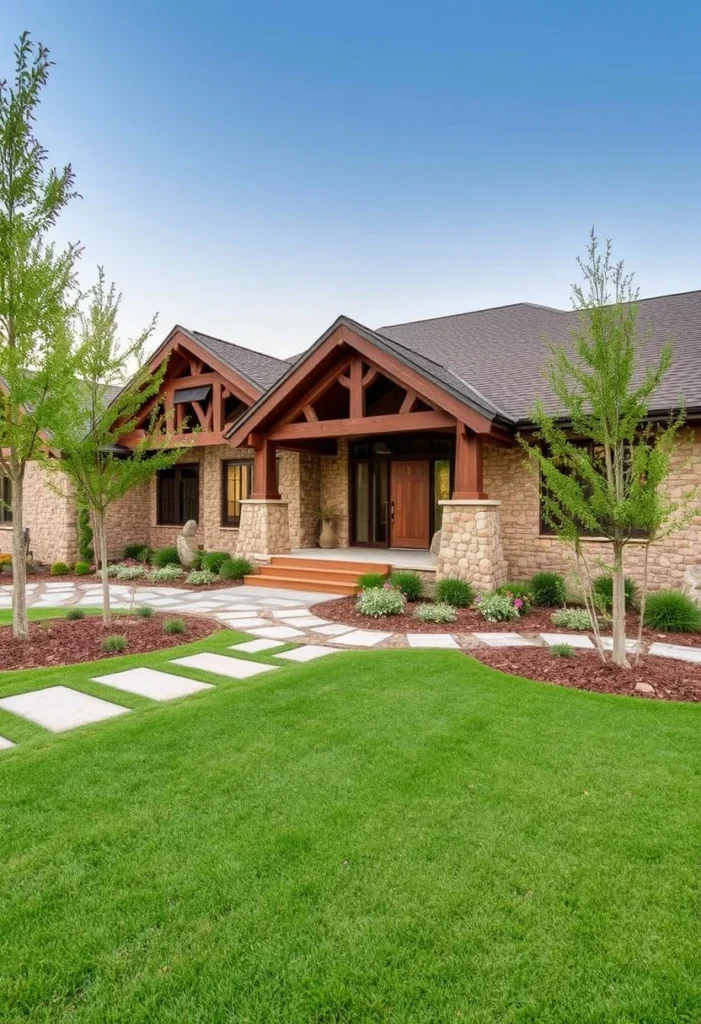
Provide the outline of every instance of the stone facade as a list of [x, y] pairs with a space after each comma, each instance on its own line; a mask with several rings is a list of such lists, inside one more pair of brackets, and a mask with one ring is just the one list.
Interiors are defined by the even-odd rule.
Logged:
[[500, 516], [500, 502], [492, 500], [453, 500], [441, 502], [443, 513], [440, 548], [438, 556], [436, 578], [459, 577], [470, 582], [480, 591], [494, 590], [507, 580], [507, 569], [502, 547]]
[[280, 500], [265, 500], [255, 499], [242, 502], [241, 521], [237, 544], [237, 553], [252, 559], [264, 558], [268, 555], [290, 553], [290, 534], [287, 502]]
[[279, 483], [281, 498], [288, 502], [288, 513], [290, 537], [291, 548], [303, 548], [315, 546], [319, 532], [317, 513], [320, 502], [321, 472], [321, 460], [319, 455], [283, 451], [279, 457]]
[[342, 438], [338, 440], [338, 454], [334, 456], [321, 456], [321, 487], [320, 502], [323, 506], [335, 509], [338, 514], [335, 523], [338, 546], [344, 548], [348, 547], [350, 542], [349, 521], [349, 448], [347, 439]]
[[[75, 562], [77, 555], [77, 514], [70, 484], [63, 473], [48, 474], [38, 463], [30, 462], [26, 468], [24, 487], [24, 526], [30, 530], [30, 549], [36, 561], [49, 564], [56, 561]], [[1, 524], [0, 529], [0, 554], [12, 552], [12, 524]]]

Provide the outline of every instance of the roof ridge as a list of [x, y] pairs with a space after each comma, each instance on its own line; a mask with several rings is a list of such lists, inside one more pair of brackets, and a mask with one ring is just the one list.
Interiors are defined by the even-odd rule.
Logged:
[[183, 328], [190, 333], [203, 336], [230, 346], [239, 348], [251, 353], [269, 358], [281, 363], [287, 362], [284, 358], [272, 355], [239, 343], [227, 340], [200, 330], [189, 328]]
[[433, 317], [422, 318], [415, 320], [382, 325], [378, 331], [388, 328], [397, 327], [448, 319], [453, 319], [464, 316], [468, 316], [477, 313], [489, 312], [521, 306], [527, 306], [532, 308], [543, 309], [565, 314], [569, 312], [568, 310], [527, 301], [520, 301], [518, 302], [508, 303], [496, 306], [484, 307], [477, 309], [464, 311], [462, 313], [450, 314]]

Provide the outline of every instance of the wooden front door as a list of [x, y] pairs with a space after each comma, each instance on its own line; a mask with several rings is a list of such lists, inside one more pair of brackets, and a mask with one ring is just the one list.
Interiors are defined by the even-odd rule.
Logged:
[[428, 548], [430, 541], [430, 464], [428, 460], [417, 461], [392, 461], [391, 468], [391, 543], [395, 547]]

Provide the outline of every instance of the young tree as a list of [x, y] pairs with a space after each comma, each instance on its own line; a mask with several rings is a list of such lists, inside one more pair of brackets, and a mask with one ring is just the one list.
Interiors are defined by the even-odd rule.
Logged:
[[682, 524], [694, 492], [672, 502], [663, 489], [670, 470], [670, 461], [684, 417], [681, 410], [664, 425], [647, 420], [652, 397], [670, 367], [672, 343], [665, 345], [655, 365], [642, 366], [636, 292], [622, 262], [613, 263], [610, 242], [601, 250], [592, 229], [586, 262], [578, 260], [585, 284], [573, 286], [573, 302], [579, 313], [579, 325], [572, 333], [572, 347], [550, 346], [550, 359], [544, 375], [559, 403], [557, 418], [548, 414], [540, 401], [533, 412], [539, 445], [521, 442], [540, 472], [543, 491], [543, 514], [560, 539], [573, 547], [586, 604], [593, 622], [600, 654], [605, 659], [598, 635], [591, 576], [582, 541], [587, 536], [606, 537], [614, 552], [610, 569], [613, 579], [613, 663], [628, 668], [625, 640], [624, 550], [631, 538], [643, 532], [649, 543]]
[[75, 305], [74, 267], [80, 251], [75, 244], [58, 251], [46, 240], [62, 210], [75, 195], [73, 172], [69, 164], [60, 171], [46, 168], [47, 154], [34, 135], [35, 114], [52, 65], [46, 47], [34, 45], [25, 32], [16, 46], [14, 83], [0, 82], [0, 473], [9, 478], [11, 487], [13, 586], [13, 634], [20, 639], [28, 636], [25, 590], [26, 574], [23, 510], [23, 495], [26, 467], [53, 429], [55, 417], [72, 386], [72, 362], [70, 324]]
[[[55, 455], [45, 451], [41, 461], [50, 470], [63, 472], [72, 484], [78, 505], [91, 509], [94, 526], [95, 548], [103, 574], [103, 621], [110, 622], [109, 582], [106, 571], [108, 545], [106, 509], [131, 489], [146, 481], [158, 470], [169, 468], [176, 463], [185, 449], [172, 445], [157, 398], [166, 370], [165, 361], [154, 375], [143, 364], [145, 344], [155, 328], [155, 318], [136, 340], [122, 344], [118, 337], [118, 317], [121, 298], [113, 284], [106, 288], [104, 271], [100, 267], [97, 283], [89, 293], [88, 310], [81, 309], [78, 316], [79, 334], [75, 357], [76, 385], [52, 436]], [[121, 438], [133, 432], [146, 403], [152, 403], [153, 411], [137, 445], [129, 454], [118, 450]], [[127, 384], [128, 372], [138, 366], [135, 375], [113, 400], [109, 400], [110, 388]]]

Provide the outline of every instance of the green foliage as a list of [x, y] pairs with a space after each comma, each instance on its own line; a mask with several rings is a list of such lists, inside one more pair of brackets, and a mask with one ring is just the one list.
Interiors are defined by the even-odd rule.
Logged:
[[378, 618], [390, 615], [402, 614], [405, 610], [405, 598], [400, 590], [387, 586], [381, 588], [371, 588], [361, 591], [356, 604], [356, 608], [360, 613], [374, 618]]
[[145, 619], [150, 619], [153, 615], [153, 609], [148, 606], [145, 605], [137, 607], [136, 612], [137, 617]]
[[496, 593], [510, 595], [516, 598], [520, 598], [527, 603], [533, 603], [533, 587], [531, 581], [511, 581], [497, 588]]
[[383, 587], [386, 581], [386, 576], [383, 574], [375, 572], [367, 572], [358, 577], [358, 586], [360, 590], [379, 588]]
[[74, 575], [81, 576], [90, 575], [92, 567], [90, 563], [84, 561], [80, 561], [75, 564], [74, 569]]
[[146, 576], [146, 570], [144, 566], [140, 565], [133, 566], [121, 565], [119, 567], [116, 575], [118, 580], [127, 581], [132, 581], [142, 579]]
[[186, 580], [188, 584], [197, 586], [210, 585], [214, 583], [218, 580], [218, 576], [214, 573], [208, 570], [203, 569], [201, 570], [194, 570], [189, 573]]
[[121, 653], [127, 649], [128, 643], [126, 636], [113, 634], [113, 635], [108, 636], [102, 641], [101, 648], [103, 652], [112, 654]]
[[191, 570], [198, 570], [202, 568], [203, 560], [204, 556], [206, 552], [202, 551], [198, 551], [194, 554], [191, 566], [190, 565]]
[[142, 561], [149, 561], [151, 556], [151, 548], [146, 544], [130, 544], [125, 547], [123, 553], [123, 559], [132, 559]]
[[57, 561], [52, 564], [50, 568], [50, 576], [59, 576], [68, 574], [70, 570], [67, 564], [61, 561]]
[[93, 532], [91, 524], [90, 511], [86, 506], [80, 506], [78, 510], [78, 549], [81, 562], [93, 563], [95, 556], [93, 545]]
[[85, 612], [82, 608], [78, 607], [71, 607], [67, 610], [65, 618], [72, 621], [82, 620], [85, 616]]
[[483, 595], [478, 599], [477, 604], [478, 611], [485, 620], [491, 622], [508, 621], [517, 620], [520, 616], [519, 609], [514, 605], [514, 601], [512, 597], [507, 595], [495, 592]]
[[151, 574], [151, 580], [154, 582], [173, 582], [181, 579], [186, 574], [181, 566], [170, 563], [160, 568], [153, 570]]
[[661, 632], [672, 632], [691, 633], [701, 631], [701, 611], [689, 597], [677, 590], [667, 590], [653, 593], [648, 596], [645, 607], [644, 621], [647, 626]]
[[218, 551], [208, 552], [202, 557], [202, 569], [215, 574], [219, 573], [221, 566], [225, 561], [230, 560], [230, 556], [228, 552]]
[[181, 566], [176, 546], [166, 546], [154, 551], [151, 558], [152, 564], [158, 568], [163, 568], [169, 565]]
[[[121, 563], [113, 563], [107, 565], [104, 571], [107, 578], [116, 578], [123, 567]], [[102, 569], [96, 574], [101, 577], [102, 575]]]
[[592, 629], [592, 622], [588, 611], [583, 608], [560, 608], [550, 616], [553, 624], [561, 628], [579, 631], [588, 631]]
[[[611, 610], [613, 602], [613, 577], [610, 574], [598, 576], [594, 581], [593, 586], [595, 596], [597, 599], [597, 606], [607, 610]], [[629, 577], [624, 577], [625, 606], [629, 609], [633, 606], [635, 598], [636, 590], [634, 580]]]
[[415, 602], [420, 598], [423, 588], [423, 581], [421, 575], [415, 572], [402, 570], [391, 573], [389, 581], [392, 585], [401, 591], [409, 602]]
[[469, 607], [474, 600], [475, 596], [474, 589], [470, 583], [461, 579], [447, 577], [437, 582], [435, 590], [435, 597], [437, 602], [444, 602], [456, 608]]
[[557, 607], [563, 605], [565, 598], [565, 584], [564, 579], [560, 574], [549, 572], [542, 572], [534, 575], [530, 582], [534, 604], [545, 607]]
[[441, 623], [451, 623], [457, 621], [457, 612], [454, 607], [444, 602], [418, 604], [414, 611], [414, 618], [422, 622]]
[[553, 658], [571, 658], [575, 656], [576, 652], [574, 647], [567, 643], [558, 643], [552, 645], [550, 648], [550, 652]]
[[179, 618], [167, 619], [163, 624], [163, 631], [167, 634], [186, 634], [186, 626], [184, 620]]
[[253, 567], [250, 561], [243, 557], [237, 557], [233, 558], [229, 557], [222, 562], [219, 569], [219, 578], [225, 580], [232, 580], [236, 581], [241, 580], [245, 576], [253, 574]]

